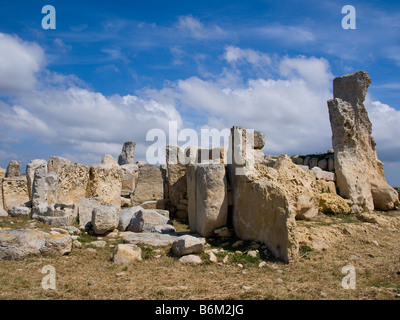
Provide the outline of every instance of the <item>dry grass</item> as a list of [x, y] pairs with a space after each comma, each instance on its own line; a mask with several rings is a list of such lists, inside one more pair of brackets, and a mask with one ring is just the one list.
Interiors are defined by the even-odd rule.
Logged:
[[[225, 247], [225, 251], [216, 254], [221, 262], [226, 253], [230, 255], [228, 263], [220, 265], [206, 261], [198, 266], [181, 264], [177, 258], [170, 256], [168, 247], [158, 249], [142, 246], [144, 260], [127, 266], [114, 264], [110, 260], [116, 242], [109, 242], [105, 248], [97, 248], [96, 254], [86, 250], [90, 245], [91, 237], [86, 237], [82, 249], [74, 248], [69, 255], [61, 257], [38, 257], [26, 259], [22, 261], [0, 261], [0, 299], [105, 299], [109, 300], [118, 299], [158, 299], [162, 300], [175, 299], [230, 299], [239, 300], [250, 299], [254, 300], [275, 299], [397, 299], [400, 292], [400, 277], [397, 273], [400, 268], [400, 212], [376, 213], [385, 217], [390, 223], [386, 226], [365, 223], [361, 223], [352, 217], [333, 217], [319, 216], [316, 220], [297, 222], [301, 227], [352, 227], [354, 232], [345, 235], [342, 240], [324, 251], [317, 251], [303, 244], [301, 248], [302, 258], [295, 264], [287, 265], [271, 260], [262, 268], [257, 267], [263, 256], [251, 259], [246, 254], [249, 242], [239, 248]], [[345, 275], [341, 273], [342, 267], [348, 264], [355, 265], [357, 279], [355, 291], [342, 289], [341, 282]], [[57, 290], [46, 290], [41, 287], [43, 275], [41, 271], [44, 265], [53, 265], [56, 270]], [[0, 219], [0, 227], [27, 228], [32, 220], [8, 217]], [[36, 226], [43, 230], [48, 231], [50, 227], [36, 221]], [[211, 247], [220, 247], [221, 241], [210, 242]], [[180, 222], [179, 229], [183, 230], [188, 227]], [[243, 251], [243, 256], [234, 252], [238, 250]], [[245, 266], [240, 269], [238, 262]], [[204, 261], [208, 255], [202, 254]], [[373, 244], [373, 240], [377, 241], [379, 245]]]

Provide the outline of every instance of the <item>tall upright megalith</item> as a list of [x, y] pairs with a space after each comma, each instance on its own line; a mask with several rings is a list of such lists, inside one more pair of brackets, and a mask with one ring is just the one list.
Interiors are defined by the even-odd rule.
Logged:
[[361, 71], [335, 78], [333, 82], [333, 91], [334, 99], [328, 101], [329, 114], [332, 132], [332, 143], [334, 151], [336, 180], [337, 187], [340, 195], [369, 210], [377, 209], [382, 210], [389, 210], [394, 208], [398, 203], [397, 193], [386, 181], [382, 163], [378, 158], [376, 151], [376, 143], [371, 135], [372, 127], [364, 102], [371, 80], [367, 72]]
[[136, 142], [130, 141], [124, 143], [123, 147], [118, 159], [118, 163], [119, 165], [134, 164], [134, 156], [136, 144]]

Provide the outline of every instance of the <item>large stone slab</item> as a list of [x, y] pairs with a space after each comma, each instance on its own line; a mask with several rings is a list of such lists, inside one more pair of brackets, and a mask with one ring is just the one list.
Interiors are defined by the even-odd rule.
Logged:
[[98, 206], [93, 209], [92, 214], [92, 218], [91, 223], [93, 227], [95, 234], [102, 235], [108, 232], [112, 231], [118, 227], [119, 219], [119, 208], [114, 206]]
[[2, 183], [3, 193], [3, 198], [4, 210], [8, 211], [11, 207], [25, 203], [29, 201], [29, 197], [27, 185], [27, 180], [25, 176], [20, 176], [18, 177], [8, 178], [4, 178]]
[[372, 127], [364, 102], [371, 80], [367, 72], [360, 71], [333, 79], [333, 86], [334, 99], [328, 101], [328, 106], [332, 132], [332, 144], [334, 149], [336, 182], [339, 194], [343, 197], [349, 199], [354, 203], [369, 210], [377, 209], [384, 210], [393, 209], [399, 202], [395, 191], [386, 181], [382, 163], [378, 158], [376, 151], [376, 143], [371, 135]]
[[48, 164], [48, 172], [53, 172], [57, 174], [60, 180], [57, 186], [57, 203], [72, 204], [78, 204], [80, 199], [86, 197], [86, 192], [88, 184], [89, 178], [89, 168], [82, 164], [74, 163], [64, 158], [60, 157], [50, 157]]
[[147, 201], [160, 200], [164, 198], [164, 185], [161, 171], [159, 167], [154, 165], [145, 165], [141, 167], [140, 166], [139, 171], [138, 180], [134, 194], [132, 198], [132, 205], [137, 206]]
[[100, 202], [104, 205], [110, 205], [115, 206], [119, 208], [121, 207], [121, 199], [122, 177], [122, 170], [116, 161], [111, 155], [105, 155], [101, 163], [90, 167], [90, 175], [86, 194], [86, 198], [98, 198]]
[[54, 172], [48, 172], [47, 163], [42, 163], [35, 168], [32, 189], [32, 194], [31, 196], [33, 208], [41, 203], [56, 204], [58, 199], [57, 194], [58, 188], [58, 184], [60, 180], [59, 176]]
[[91, 222], [93, 209], [98, 206], [102, 205], [101, 204], [98, 198], [83, 198], [79, 200], [78, 207], [79, 225], [83, 227], [89, 222]]
[[6, 175], [7, 178], [18, 177], [20, 176], [21, 166], [21, 161], [13, 160], [11, 160], [8, 165]]
[[60, 256], [71, 252], [72, 244], [72, 237], [68, 234], [60, 234], [54, 235], [40, 231], [34, 230], [20, 230], [4, 229], [0, 231], [0, 260], [19, 260], [27, 257], [43, 255], [43, 256], [52, 255], [58, 255]]

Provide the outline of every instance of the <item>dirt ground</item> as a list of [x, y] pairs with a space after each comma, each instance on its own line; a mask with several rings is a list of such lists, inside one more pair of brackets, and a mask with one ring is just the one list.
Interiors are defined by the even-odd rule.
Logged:
[[[34, 257], [19, 261], [0, 261], [0, 299], [24, 300], [35, 299], [86, 299], [127, 300], [150, 299], [207, 300], [211, 299], [254, 300], [277, 299], [281, 300], [358, 299], [400, 299], [400, 211], [374, 212], [377, 219], [371, 223], [359, 221], [354, 215], [335, 217], [320, 214], [311, 221], [298, 221], [300, 248], [300, 258], [296, 263], [288, 265], [273, 260], [260, 247], [256, 258], [246, 254], [257, 247], [257, 243], [245, 242], [234, 249], [231, 245], [239, 239], [209, 239], [205, 250], [215, 249], [218, 263], [209, 262], [207, 252], [201, 255], [204, 262], [200, 265], [191, 265], [183, 264], [169, 253], [170, 247], [156, 248], [141, 246], [143, 261], [126, 266], [115, 264], [110, 261], [115, 245], [122, 240], [107, 241], [105, 248], [96, 248], [96, 253], [86, 250], [93, 247], [90, 242], [99, 239], [86, 235], [81, 237], [82, 248], [74, 248], [70, 254], [62, 257]], [[18, 229], [35, 227], [48, 232], [50, 227], [26, 218], [0, 217], [0, 227]], [[41, 285], [44, 275], [41, 271], [45, 265], [52, 265], [56, 271], [56, 289], [44, 290]], [[354, 273], [341, 273], [344, 266], [350, 266], [355, 273], [355, 289], [345, 289], [348, 277]], [[187, 230], [187, 225], [176, 223], [177, 231]], [[227, 262], [221, 262], [228, 255]], [[264, 267], [259, 265], [265, 260]]]

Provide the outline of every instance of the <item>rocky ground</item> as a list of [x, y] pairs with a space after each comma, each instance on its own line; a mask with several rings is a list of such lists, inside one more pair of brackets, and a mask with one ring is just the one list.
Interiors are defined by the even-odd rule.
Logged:
[[[82, 233], [79, 237], [81, 248], [74, 246], [70, 254], [62, 256], [32, 257], [17, 261], [0, 261], [0, 299], [165, 299], [250, 299], [254, 300], [267, 299], [400, 299], [400, 211], [376, 212], [371, 216], [366, 215], [357, 219], [355, 215], [331, 216], [320, 214], [310, 221], [297, 221], [300, 237], [300, 259], [296, 263], [287, 265], [272, 259], [259, 244], [250, 242], [238, 242], [237, 238], [208, 239], [204, 254], [199, 255], [203, 262], [198, 265], [184, 264], [170, 253], [171, 245], [156, 248], [142, 245], [142, 260], [128, 265], [115, 264], [111, 260], [115, 246], [123, 241], [120, 237], [95, 237]], [[49, 232], [51, 227], [29, 218], [0, 217], [0, 228], [37, 229]], [[47, 265], [54, 266], [56, 273], [56, 289], [44, 290], [41, 285], [43, 277], [42, 268]], [[347, 274], [341, 271], [346, 264], [354, 267], [356, 278], [356, 289], [344, 289], [341, 282]], [[175, 221], [176, 231], [187, 231], [187, 225]], [[215, 262], [210, 261], [210, 250], [216, 258]]]

